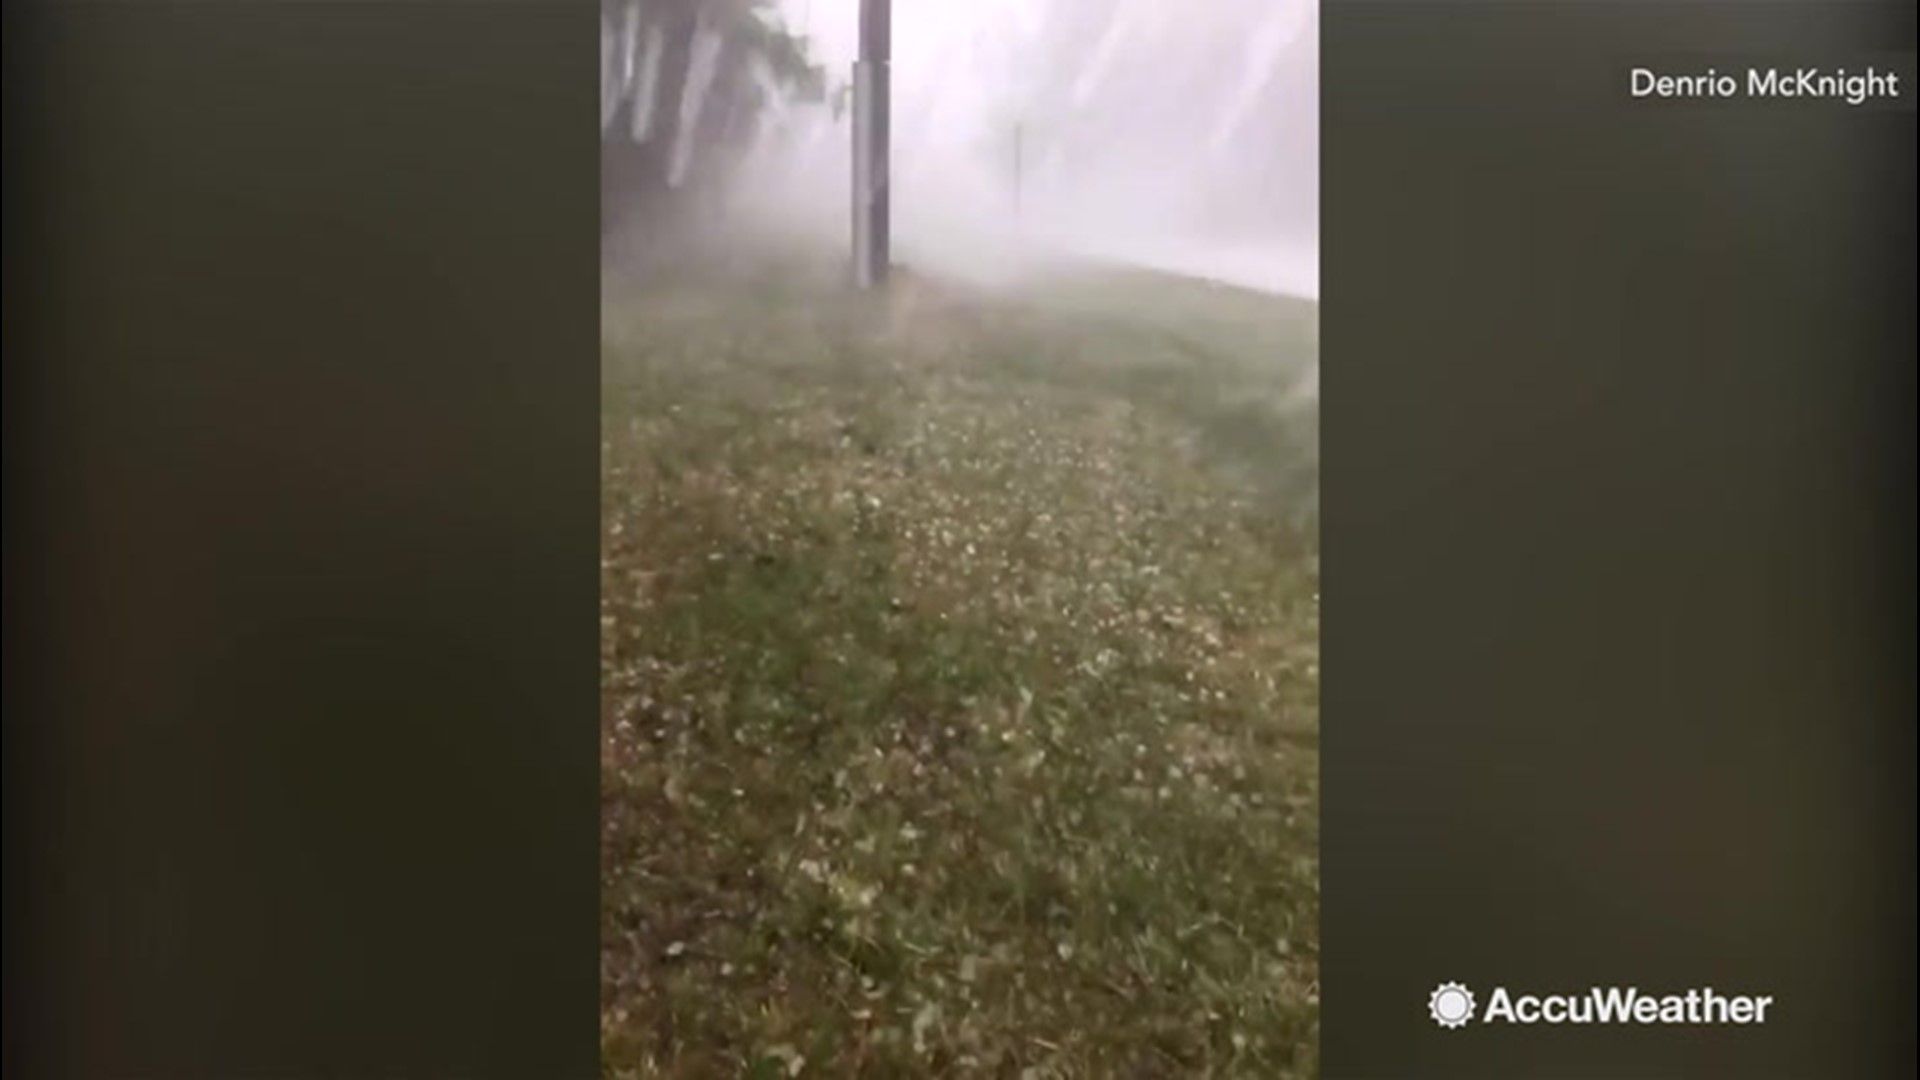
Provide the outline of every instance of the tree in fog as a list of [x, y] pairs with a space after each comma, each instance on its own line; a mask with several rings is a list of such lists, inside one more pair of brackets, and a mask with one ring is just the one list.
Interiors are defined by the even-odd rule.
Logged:
[[783, 25], [769, 0], [602, 0], [602, 85], [601, 116], [603, 233], [639, 221], [648, 224], [689, 218], [724, 188], [728, 176], [788, 105], [827, 101], [830, 91], [824, 71], [811, 59], [806, 41]]

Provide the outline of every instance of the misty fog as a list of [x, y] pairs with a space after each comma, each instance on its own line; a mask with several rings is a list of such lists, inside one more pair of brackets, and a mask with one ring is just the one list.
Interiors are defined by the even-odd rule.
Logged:
[[861, 0], [603, 0], [601, 385], [601, 1051], [606, 1076], [1316, 1076], [1319, 1026], [1319, 414], [1317, 312], [1317, 0], [892, 0], [888, 95], [859, 67], [862, 108], [890, 100], [884, 231], [855, 210], [853, 101]]
[[[1318, 12], [1315, 0], [893, 0], [891, 196], [895, 258], [907, 265], [974, 277], [1017, 270], [1065, 255], [1127, 262], [1288, 295], [1318, 298]], [[763, 62], [747, 65], [758, 108], [728, 170], [724, 194], [706, 208], [731, 227], [768, 226], [824, 244], [846, 245], [850, 211], [850, 116], [842, 96], [858, 49], [858, 0], [776, 0], [756, 17], [793, 35], [825, 81], [814, 101], [776, 80]], [[701, 115], [725, 39], [704, 11], [678, 64], [664, 58], [659, 23], [641, 29], [646, 10], [686, 7], [675, 0], [643, 0], [604, 8], [603, 85], [627, 79], [627, 110], [603, 109], [603, 140], [662, 141], [669, 187], [683, 184], [721, 123]], [[678, 114], [663, 124], [659, 102], [677, 98]], [[662, 83], [679, 83], [680, 93], [660, 93]]]

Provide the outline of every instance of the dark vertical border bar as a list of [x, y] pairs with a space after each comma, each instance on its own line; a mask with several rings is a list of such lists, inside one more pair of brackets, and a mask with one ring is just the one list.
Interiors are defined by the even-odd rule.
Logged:
[[9, 1076], [46, 1075], [52, 1071], [52, 1041], [43, 1035], [55, 1021], [43, 995], [57, 967], [40, 935], [28, 929], [47, 925], [52, 896], [28, 883], [44, 881], [53, 859], [53, 837], [27, 825], [44, 805], [45, 786], [29, 788], [47, 757], [48, 735], [40, 726], [22, 723], [22, 717], [42, 716], [49, 697], [43, 671], [46, 657], [27, 611], [48, 611], [52, 600], [38, 571], [50, 544], [41, 518], [15, 511], [47, 504], [46, 472], [28, 467], [30, 449], [45, 444], [44, 418], [27, 405], [43, 400], [47, 374], [36, 364], [22, 363], [20, 358], [43, 356], [47, 322], [38, 303], [46, 293], [30, 284], [30, 274], [50, 246], [44, 217], [32, 211], [51, 201], [50, 178], [45, 169], [32, 167], [51, 151], [51, 126], [45, 113], [20, 108], [30, 89], [45, 85], [45, 21], [39, 8], [17, 5], [0, 9], [0, 39], [4, 39], [4, 160], [9, 163], [4, 188], [4, 307], [0, 319], [5, 341], [0, 346], [0, 432], [4, 432], [4, 582], [4, 736], [1, 820], [4, 824], [4, 946], [4, 1027], [0, 1029], [0, 1070]]
[[[1383, 2], [1328, 0], [1323, 24], [1325, 417], [1324, 1063], [1326, 1077], [1906, 1076], [1914, 1058], [1914, 125], [1910, 113], [1825, 107], [1634, 105], [1623, 82], [1629, 61], [1660, 56], [1848, 57], [1913, 53], [1912, 4]], [[1582, 993], [1592, 985], [1773, 995], [1777, 1004], [1762, 1027], [1435, 1025], [1427, 995], [1454, 979], [1480, 993]]]
[[148, 1077], [240, 1076], [583, 1077], [597, 1074], [597, 258], [596, 8], [582, 4], [41, 4], [7, 10], [6, 571], [7, 1076]]

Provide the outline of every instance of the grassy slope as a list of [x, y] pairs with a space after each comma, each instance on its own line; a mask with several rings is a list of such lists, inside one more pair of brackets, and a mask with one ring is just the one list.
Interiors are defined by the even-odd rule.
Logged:
[[1312, 1076], [1317, 1030], [1317, 559], [1313, 414], [1287, 396], [1312, 353], [1311, 309], [1147, 276], [1108, 275], [1055, 286], [1019, 304], [904, 282], [884, 304], [846, 296], [796, 277], [619, 296], [608, 304], [603, 363], [603, 1055], [608, 1076]]

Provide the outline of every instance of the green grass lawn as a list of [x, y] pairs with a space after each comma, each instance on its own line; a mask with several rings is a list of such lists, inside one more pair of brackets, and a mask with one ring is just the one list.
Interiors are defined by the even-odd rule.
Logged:
[[1149, 275], [1090, 273], [1011, 298], [902, 278], [886, 298], [848, 295], [818, 276], [786, 268], [768, 275], [608, 292], [603, 343], [602, 1051], [606, 1076], [1310, 1077], [1318, 1071], [1318, 595], [1316, 405], [1295, 391], [1316, 350], [1312, 307]]

